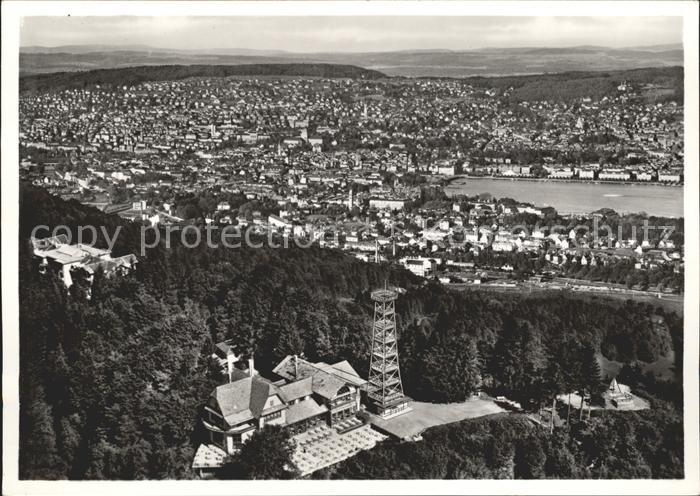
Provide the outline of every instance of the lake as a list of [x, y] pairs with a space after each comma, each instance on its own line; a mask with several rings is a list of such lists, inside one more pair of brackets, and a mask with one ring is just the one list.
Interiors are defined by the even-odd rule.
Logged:
[[683, 188], [670, 186], [629, 184], [572, 182], [558, 181], [540, 181], [466, 177], [454, 179], [444, 190], [449, 197], [458, 194], [473, 195], [489, 193], [498, 198], [508, 197], [520, 201], [531, 203], [539, 207], [552, 206], [561, 214], [576, 213], [588, 213], [604, 207], [611, 208], [620, 213], [628, 213], [645, 212], [649, 215], [671, 217], [683, 217]]

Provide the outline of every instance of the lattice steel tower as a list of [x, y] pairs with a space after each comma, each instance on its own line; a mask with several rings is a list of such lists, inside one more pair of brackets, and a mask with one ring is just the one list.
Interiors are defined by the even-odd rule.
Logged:
[[373, 328], [372, 346], [367, 394], [370, 406], [379, 416], [388, 417], [409, 411], [410, 398], [404, 396], [400, 372], [397, 342], [395, 314], [395, 301], [398, 295], [395, 291], [386, 288], [372, 291], [371, 297], [375, 302], [375, 308]]

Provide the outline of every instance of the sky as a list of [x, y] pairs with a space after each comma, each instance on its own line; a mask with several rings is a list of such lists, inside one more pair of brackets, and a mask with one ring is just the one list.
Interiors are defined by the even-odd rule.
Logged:
[[20, 46], [105, 45], [146, 45], [159, 48], [184, 49], [238, 48], [300, 52], [366, 52], [423, 49], [442, 49], [461, 50], [489, 47], [561, 47], [587, 45], [626, 47], [682, 43], [682, 17], [504, 17], [500, 16], [440, 17], [409, 16], [375, 17], [150, 17], [72, 17], [26, 17], [21, 20]]

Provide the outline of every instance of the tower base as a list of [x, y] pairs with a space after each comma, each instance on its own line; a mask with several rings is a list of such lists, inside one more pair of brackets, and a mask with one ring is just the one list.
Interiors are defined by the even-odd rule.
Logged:
[[412, 411], [411, 405], [412, 399], [404, 395], [382, 405], [377, 402], [371, 401], [367, 408], [373, 413], [383, 419], [389, 419]]

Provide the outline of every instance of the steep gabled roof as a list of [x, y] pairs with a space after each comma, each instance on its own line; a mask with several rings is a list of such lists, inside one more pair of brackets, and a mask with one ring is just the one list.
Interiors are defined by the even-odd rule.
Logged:
[[260, 417], [268, 397], [279, 393], [278, 388], [264, 379], [255, 376], [253, 377], [246, 377], [217, 387], [212, 394], [226, 422], [230, 425], [235, 425], [245, 421]]
[[286, 424], [290, 425], [324, 413], [328, 411], [327, 407], [324, 405], [320, 405], [312, 399], [308, 399], [292, 405], [288, 409], [286, 413]]
[[332, 372], [348, 382], [356, 386], [361, 386], [367, 383], [365, 380], [361, 378], [354, 368], [351, 366], [347, 360], [345, 360], [329, 366], [334, 370]]
[[286, 402], [290, 402], [296, 399], [302, 398], [312, 394], [312, 377], [309, 376], [304, 378], [279, 387], [279, 391], [282, 399]]
[[212, 395], [216, 402], [226, 422], [230, 425], [235, 425], [239, 423], [253, 418], [253, 414], [250, 410], [250, 396], [252, 385], [252, 378], [247, 378], [219, 386], [213, 391]]
[[225, 358], [228, 355], [229, 351], [233, 351], [233, 348], [227, 342], [223, 341], [215, 344], [215, 353], [220, 356]]
[[[350, 374], [342, 369], [336, 369], [325, 363], [313, 364], [302, 359], [296, 358], [292, 356], [288, 356], [272, 371], [290, 381], [311, 377], [313, 393], [317, 394], [327, 399], [331, 399], [335, 397], [340, 389], [347, 383], [354, 384], [350, 379]], [[294, 362], [295, 358], [297, 360], [296, 367]]]

